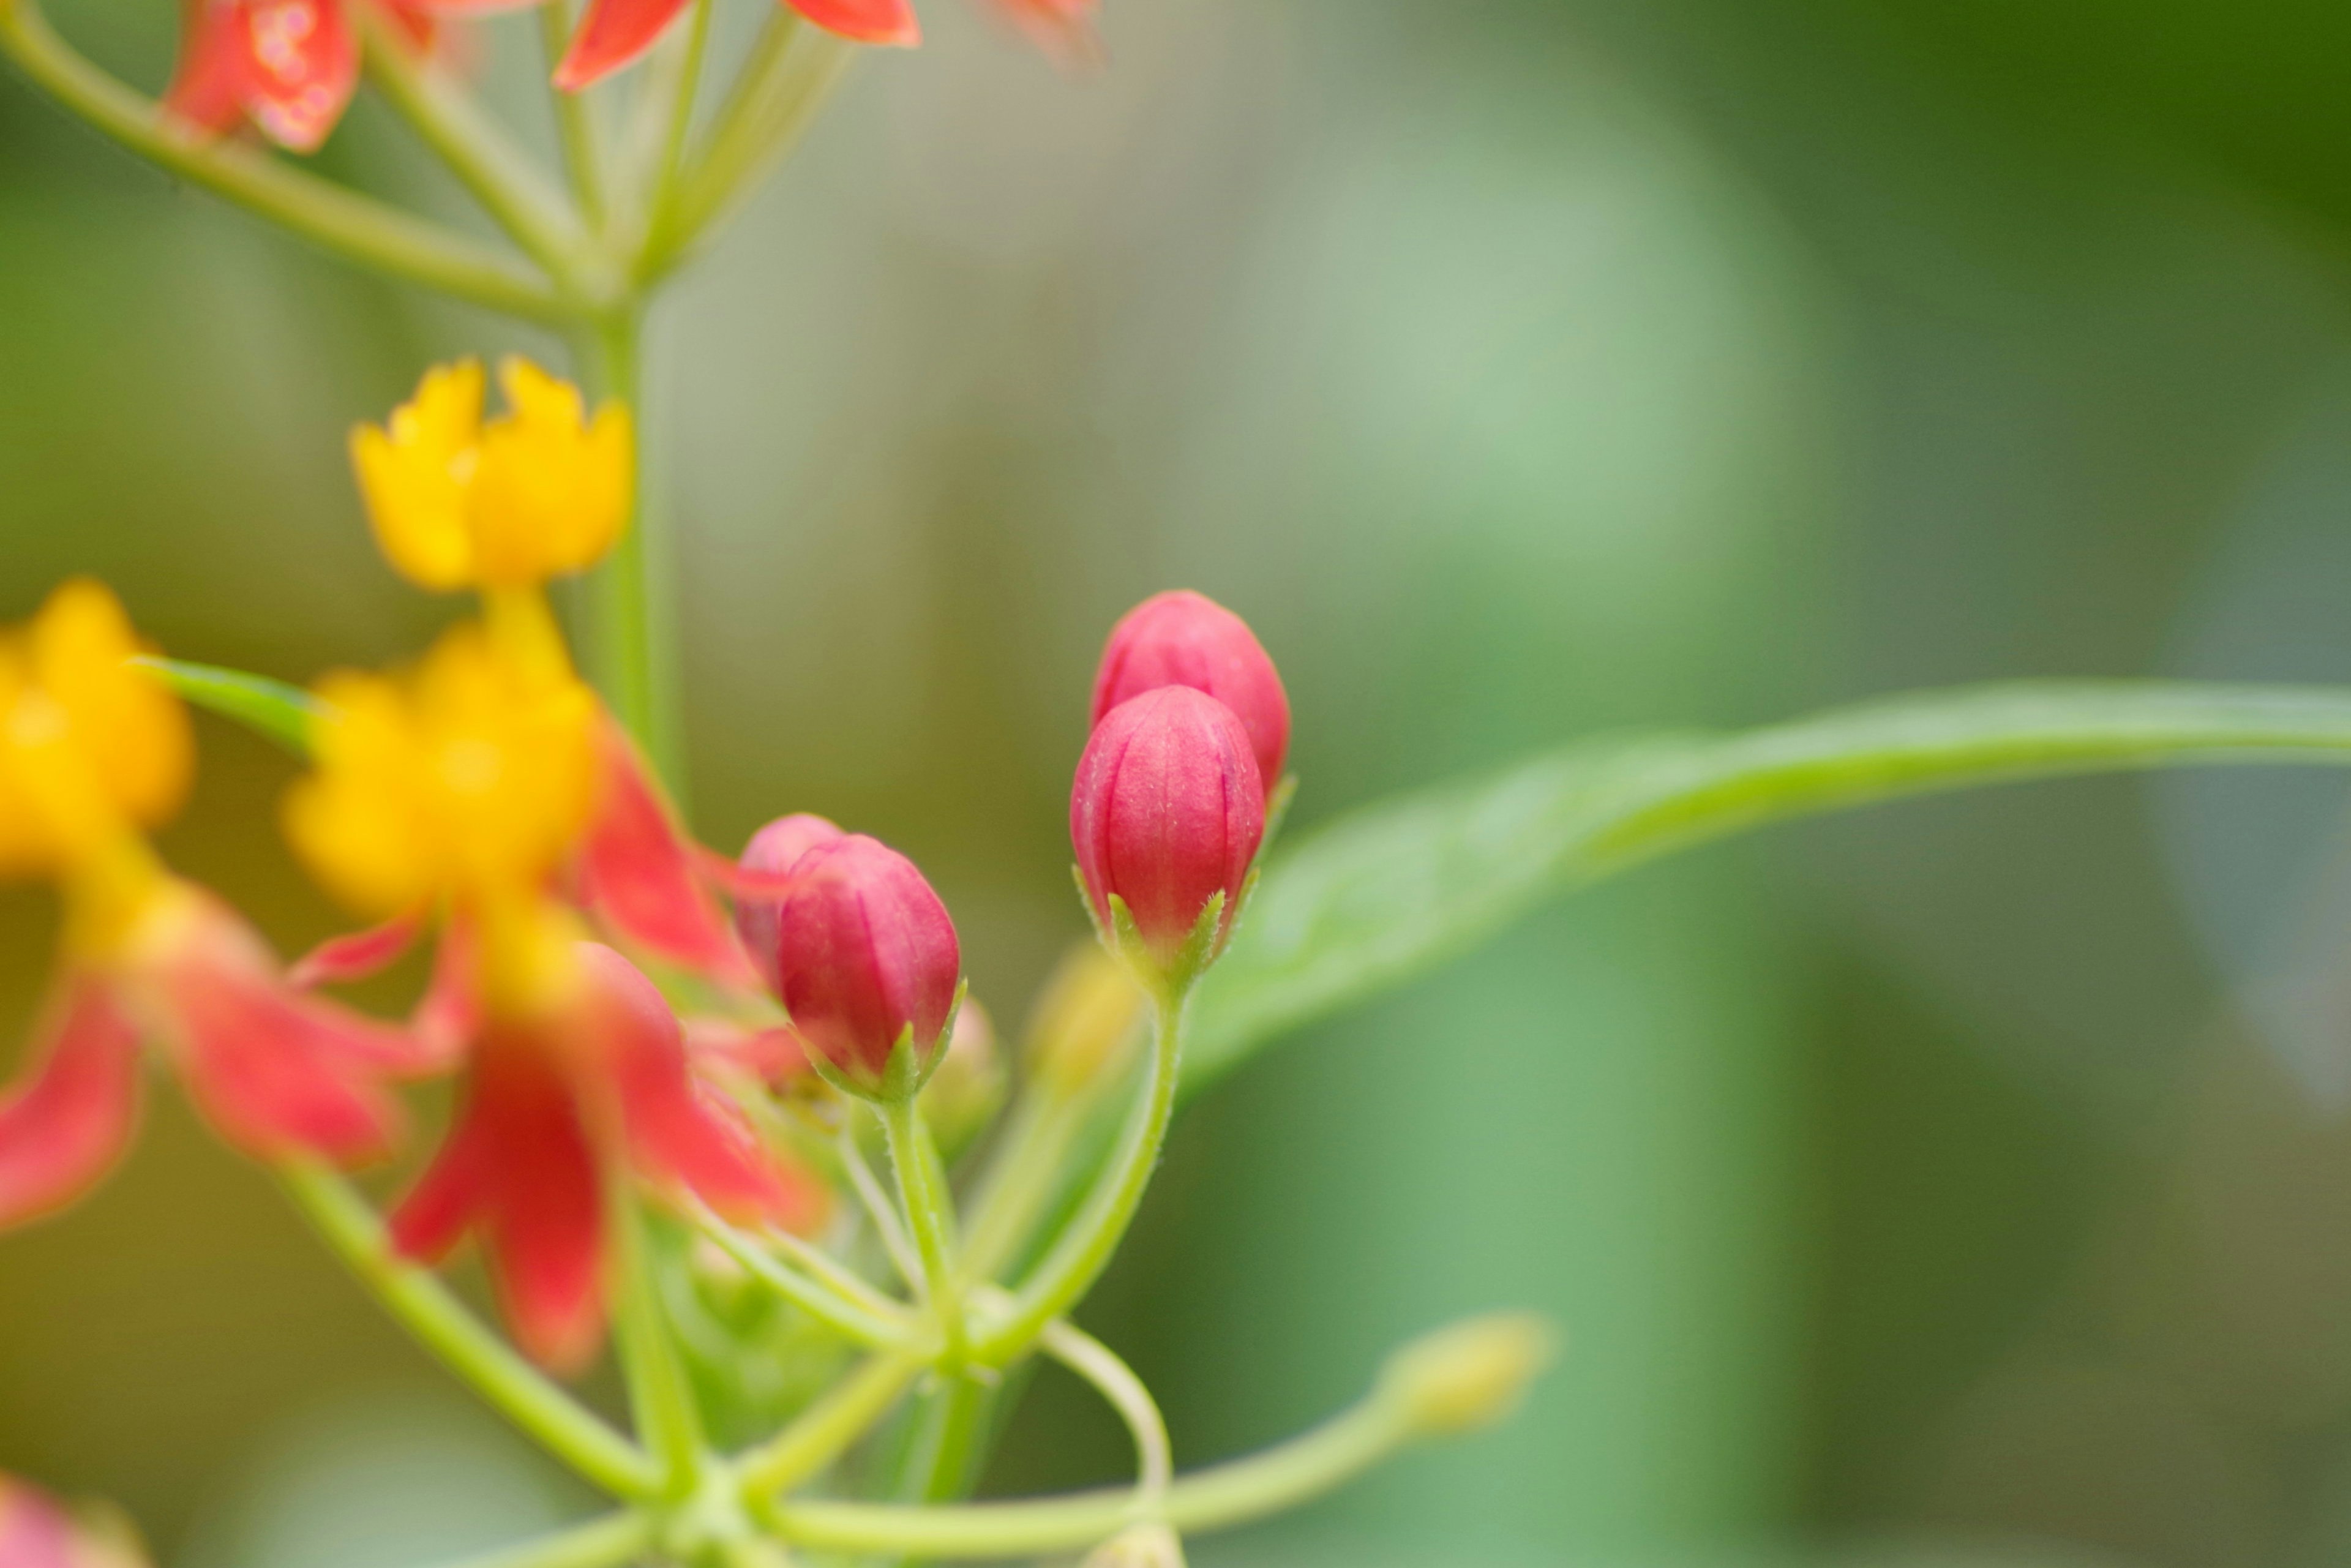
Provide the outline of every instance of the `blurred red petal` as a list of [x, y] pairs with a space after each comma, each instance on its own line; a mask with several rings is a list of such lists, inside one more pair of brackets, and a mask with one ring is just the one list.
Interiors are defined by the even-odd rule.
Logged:
[[136, 1123], [139, 1100], [137, 1033], [103, 981], [88, 975], [68, 976], [46, 1013], [28, 1071], [0, 1101], [0, 1225], [12, 1225], [58, 1209], [80, 1196], [118, 1160]]
[[626, 940], [723, 984], [748, 989], [758, 982], [727, 918], [698, 874], [701, 858], [682, 830], [636, 747], [620, 726], [607, 717], [601, 739], [604, 779], [602, 798], [580, 862], [582, 900]]
[[193, 1098], [225, 1139], [265, 1160], [308, 1152], [345, 1165], [387, 1154], [401, 1122], [398, 1108], [376, 1080], [415, 1055], [406, 1033], [288, 988], [259, 938], [235, 915], [206, 895], [192, 893], [188, 923], [165, 952], [146, 961], [137, 978], [151, 992]]
[[1097, 25], [1099, 0], [995, 0], [996, 8], [1056, 64], [1070, 69], [1099, 68], [1107, 57]]
[[163, 105], [175, 116], [200, 129], [217, 133], [242, 123], [252, 67], [246, 12], [242, 0], [190, 0], [184, 7], [182, 39], [174, 76], [164, 95]]
[[553, 79], [556, 87], [566, 91], [579, 91], [640, 57], [684, 8], [688, 0], [591, 0]]
[[921, 40], [919, 22], [909, 0], [786, 0], [790, 7], [814, 25], [856, 42], [881, 47], [915, 47]]
[[47, 1494], [6, 1476], [0, 1476], [0, 1568], [87, 1568], [70, 1517]]
[[800, 1077], [809, 1071], [808, 1057], [797, 1035], [786, 1025], [755, 1028], [723, 1019], [698, 1016], [684, 1022], [687, 1052], [696, 1072], [713, 1069], [736, 1071], [769, 1085], [780, 1084]]
[[315, 946], [288, 969], [288, 984], [306, 990], [320, 985], [347, 983], [373, 977], [405, 955], [423, 930], [425, 912], [420, 908], [371, 927], [330, 938]]
[[528, 1030], [493, 1029], [480, 1043], [457, 1121], [432, 1166], [391, 1221], [394, 1244], [404, 1255], [428, 1260], [443, 1256], [471, 1225], [480, 1225], [496, 1288], [517, 1342], [535, 1360], [558, 1370], [575, 1371], [591, 1357], [601, 1336], [603, 1229], [601, 1173], [571, 1084], [556, 1063], [555, 1042]]
[[314, 152], [339, 121], [356, 88], [360, 61], [359, 42], [340, 0], [244, 0], [250, 59], [246, 86], [246, 108], [252, 120], [272, 139], [294, 152]]
[[444, 927], [435, 953], [434, 968], [425, 992], [411, 1014], [409, 1032], [423, 1061], [444, 1068], [459, 1061], [480, 1028], [477, 977], [475, 970], [475, 945], [469, 925], [455, 919]]

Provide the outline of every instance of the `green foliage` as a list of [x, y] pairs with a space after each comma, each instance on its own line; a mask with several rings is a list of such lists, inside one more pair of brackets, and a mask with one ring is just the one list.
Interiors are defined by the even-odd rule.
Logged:
[[192, 704], [234, 720], [275, 741], [298, 756], [308, 756], [311, 725], [321, 710], [317, 699], [300, 688], [271, 678], [213, 665], [161, 658], [138, 661], [161, 674], [181, 697]]
[[1972, 785], [2159, 766], [2302, 761], [2351, 766], [2351, 694], [2333, 689], [2120, 683], [2019, 683], [1876, 702], [1736, 735], [1670, 734], [1583, 740], [1488, 779], [1364, 808], [1329, 825], [1270, 868], [1225, 956], [1202, 986], [1186, 1063], [1185, 1092], [1197, 1092], [1280, 1033], [1419, 974], [1473, 946], [1543, 899], [1672, 850], [1794, 816]]

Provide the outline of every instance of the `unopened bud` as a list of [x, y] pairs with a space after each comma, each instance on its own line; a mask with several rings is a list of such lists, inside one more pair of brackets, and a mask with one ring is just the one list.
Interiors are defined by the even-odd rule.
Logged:
[[1402, 1406], [1413, 1429], [1425, 1436], [1450, 1436], [1472, 1431], [1504, 1419], [1515, 1410], [1531, 1381], [1552, 1360], [1558, 1336], [1548, 1321], [1534, 1313], [1505, 1312], [1473, 1318], [1436, 1331], [1394, 1352], [1384, 1366], [1380, 1385], [1384, 1395]]
[[[1118, 706], [1098, 724], [1079, 765], [1071, 800], [1071, 831], [1081, 881], [1102, 929], [1115, 940], [1123, 938], [1120, 911], [1130, 921], [1144, 963], [1162, 977], [1191, 978], [1176, 971], [1202, 965], [1220, 948], [1236, 915], [1264, 830], [1265, 797], [1259, 771], [1240, 721], [1221, 702], [1188, 686], [1161, 686]], [[1206, 936], [1205, 951], [1193, 950], [1199, 936]], [[1206, 931], [1212, 904], [1215, 929]]]
[[844, 1091], [867, 1098], [900, 1101], [918, 1091], [938, 1058], [958, 995], [959, 946], [951, 918], [939, 897], [909, 860], [869, 836], [848, 834], [809, 851], [791, 867], [792, 883], [778, 910], [775, 959], [778, 998], [817, 1070]]
[[1150, 690], [1165, 685], [1187, 686], [1214, 696], [1235, 713], [1247, 733], [1266, 789], [1270, 791], [1280, 781], [1289, 741], [1290, 716], [1286, 692], [1274, 664], [1247, 624], [1234, 613], [1196, 591], [1176, 591], [1155, 595], [1128, 612], [1110, 633], [1098, 672], [1092, 700], [1092, 721], [1098, 725], [1113, 708]]
[[1001, 1107], [1007, 1093], [1007, 1075], [990, 1017], [977, 1000], [967, 998], [957, 1011], [945, 1051], [921, 1094], [921, 1109], [943, 1156], [952, 1160], [984, 1131]]
[[1133, 1525], [1095, 1548], [1082, 1561], [1079, 1568], [1185, 1568], [1186, 1559], [1179, 1538], [1170, 1527], [1156, 1522]]
[[1145, 997], [1126, 969], [1098, 943], [1088, 940], [1075, 945], [1049, 979], [1031, 1013], [1025, 1050], [1026, 1068], [1035, 1080], [1061, 1095], [1073, 1094], [1102, 1079], [1126, 1046], [1142, 1015]]
[[[824, 817], [801, 812], [774, 820], [755, 832], [737, 861], [742, 869], [764, 879], [783, 879], [810, 850], [844, 836], [841, 829]], [[746, 952], [772, 992], [779, 985], [776, 967], [777, 924], [782, 900], [780, 894], [767, 895], [747, 892], [737, 899], [736, 925]]]

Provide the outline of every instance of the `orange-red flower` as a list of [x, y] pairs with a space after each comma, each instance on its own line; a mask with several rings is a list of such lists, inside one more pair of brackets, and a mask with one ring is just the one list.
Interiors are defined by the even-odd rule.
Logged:
[[349, 1165], [388, 1152], [399, 1117], [381, 1079], [419, 1065], [408, 1037], [290, 988], [264, 942], [219, 900], [166, 872], [140, 834], [175, 810], [191, 773], [192, 750], [184, 711], [155, 677], [131, 661], [142, 650], [113, 597], [97, 583], [78, 580], [58, 589], [27, 626], [0, 637], [0, 875], [44, 877], [58, 886], [67, 909], [60, 965], [37, 1045], [19, 1082], [0, 1097], [0, 1225], [51, 1212], [83, 1194], [119, 1157], [137, 1120], [140, 1045], [150, 1040], [177, 1067], [201, 1113], [229, 1143], [265, 1160], [309, 1154]]
[[0, 1568], [141, 1568], [146, 1560], [126, 1529], [102, 1518], [93, 1521], [78, 1519], [46, 1492], [5, 1474], [0, 1474]]
[[[360, 59], [360, 39], [343, 0], [185, 0], [179, 62], [163, 102], [183, 122], [214, 135], [250, 122], [277, 143], [297, 152], [315, 152], [339, 122], [356, 89]], [[387, 11], [418, 49], [431, 48], [437, 38], [437, 12], [485, 10], [513, 0], [389, 0]]]

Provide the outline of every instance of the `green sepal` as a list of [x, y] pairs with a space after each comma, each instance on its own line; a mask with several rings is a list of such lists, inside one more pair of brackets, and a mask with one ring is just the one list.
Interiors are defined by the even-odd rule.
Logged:
[[272, 678], [227, 668], [142, 654], [131, 662], [160, 675], [174, 693], [185, 701], [238, 723], [306, 758], [312, 755], [314, 727], [332, 711], [307, 690]]
[[944, 1056], [946, 1046], [967, 991], [969, 980], [960, 978], [946, 1015], [946, 1021], [926, 1051], [916, 1051], [912, 1023], [903, 1028], [877, 1080], [869, 1083], [856, 1081], [818, 1050], [805, 1052], [813, 1069], [823, 1081], [853, 1098], [889, 1105], [911, 1100], [919, 1093]]

